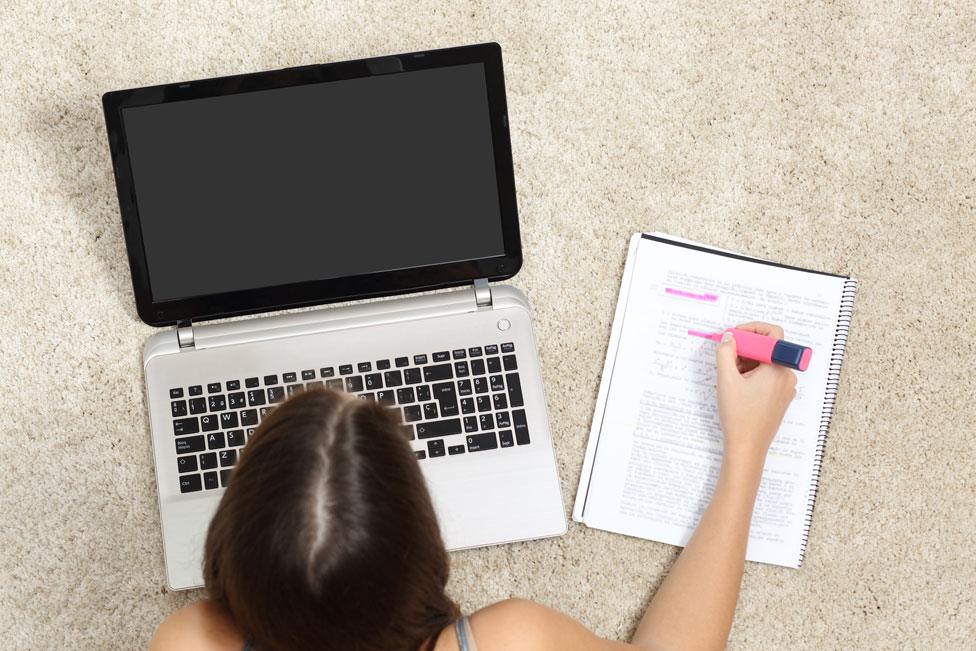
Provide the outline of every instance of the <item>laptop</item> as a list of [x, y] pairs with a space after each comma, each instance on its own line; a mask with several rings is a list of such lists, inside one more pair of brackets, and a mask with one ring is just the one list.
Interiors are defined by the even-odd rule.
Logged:
[[528, 301], [515, 287], [490, 283], [513, 277], [522, 261], [501, 52], [495, 43], [110, 92], [103, 103], [138, 314], [145, 323], [161, 329], [144, 344], [143, 363], [168, 586], [175, 590], [201, 586], [203, 549], [209, 521], [255, 428], [268, 413], [294, 393], [319, 387], [346, 391], [396, 410], [407, 426], [412, 447], [429, 486], [446, 545], [452, 550], [562, 535], [566, 525]]

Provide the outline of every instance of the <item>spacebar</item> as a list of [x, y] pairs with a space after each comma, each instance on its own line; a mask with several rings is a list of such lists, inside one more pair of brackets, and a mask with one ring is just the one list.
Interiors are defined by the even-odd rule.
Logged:
[[457, 434], [461, 433], [461, 421], [458, 417], [453, 419], [419, 424], [416, 427], [418, 438], [422, 439]]

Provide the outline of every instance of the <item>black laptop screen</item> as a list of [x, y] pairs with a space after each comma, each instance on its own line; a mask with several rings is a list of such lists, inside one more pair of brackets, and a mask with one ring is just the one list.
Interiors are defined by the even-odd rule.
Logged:
[[504, 254], [502, 225], [483, 63], [470, 64], [126, 108], [121, 110], [153, 301], [162, 301], [485, 258]]

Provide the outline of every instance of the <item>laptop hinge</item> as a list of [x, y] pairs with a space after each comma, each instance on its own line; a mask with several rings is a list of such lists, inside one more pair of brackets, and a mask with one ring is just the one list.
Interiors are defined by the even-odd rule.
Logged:
[[191, 321], [187, 320], [188, 321], [181, 321], [177, 323], [177, 337], [180, 348], [194, 348], [194, 334]]
[[487, 279], [481, 278], [474, 280], [474, 288], [477, 308], [492, 307], [492, 296], [490, 287]]

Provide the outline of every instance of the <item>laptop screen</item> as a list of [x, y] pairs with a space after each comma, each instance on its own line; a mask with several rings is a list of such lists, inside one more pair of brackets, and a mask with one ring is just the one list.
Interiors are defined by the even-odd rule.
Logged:
[[152, 303], [487, 258], [505, 254], [484, 62], [457, 65], [120, 108]]

